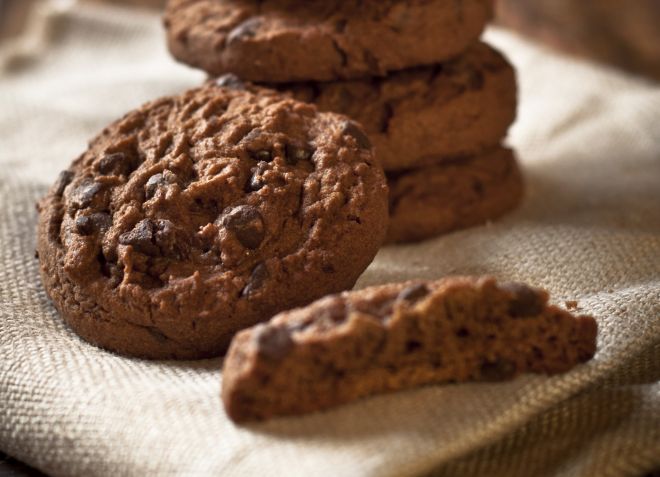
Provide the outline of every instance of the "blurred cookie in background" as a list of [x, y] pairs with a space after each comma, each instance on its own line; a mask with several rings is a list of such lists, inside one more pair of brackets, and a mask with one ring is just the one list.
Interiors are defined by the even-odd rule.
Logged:
[[632, 72], [660, 80], [660, 2], [656, 0], [637, 0], [630, 2], [623, 2], [619, 0], [584, 0], [580, 1], [568, 0], [498, 0], [497, 5], [497, 18], [499, 23], [558, 49], [613, 65]]

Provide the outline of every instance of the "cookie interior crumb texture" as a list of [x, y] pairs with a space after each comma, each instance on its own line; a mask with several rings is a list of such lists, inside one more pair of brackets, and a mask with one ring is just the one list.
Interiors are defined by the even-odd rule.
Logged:
[[377, 393], [405, 389], [431, 383], [507, 380], [526, 372], [552, 374], [565, 372], [576, 365], [592, 358], [596, 350], [597, 324], [592, 317], [574, 315], [554, 305], [548, 305], [548, 292], [517, 283], [498, 283], [492, 278], [453, 277], [433, 282], [413, 282], [385, 285], [323, 298], [306, 307], [281, 313], [269, 322], [241, 332], [234, 338], [224, 365], [222, 385], [222, 397], [228, 415], [237, 422], [267, 419], [274, 416], [303, 414], [324, 409]]
[[125, 354], [148, 358], [200, 358], [222, 354], [235, 331], [271, 317], [274, 313], [352, 287], [383, 241], [387, 225], [387, 188], [382, 169], [362, 128], [339, 114], [319, 113], [315, 108], [264, 89], [252, 93], [236, 78], [230, 76], [184, 93], [146, 104], [107, 127], [59, 178], [39, 205], [38, 251], [43, 282], [56, 307], [73, 330], [92, 343]]

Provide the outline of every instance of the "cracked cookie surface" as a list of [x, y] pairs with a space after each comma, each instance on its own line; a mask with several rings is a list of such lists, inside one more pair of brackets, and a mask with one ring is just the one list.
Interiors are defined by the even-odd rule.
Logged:
[[325, 409], [378, 393], [407, 389], [431, 383], [508, 380], [527, 372], [550, 374], [566, 372], [576, 365], [591, 359], [596, 350], [597, 324], [591, 316], [577, 316], [548, 303], [548, 292], [519, 283], [499, 283], [492, 277], [449, 277], [438, 281], [389, 284], [326, 297], [302, 308], [281, 313], [268, 322], [240, 332], [233, 340], [224, 364], [222, 380], [222, 397], [228, 415], [237, 422], [261, 420], [284, 415], [296, 415]]
[[169, 0], [164, 19], [170, 51], [177, 59], [215, 75], [233, 73], [244, 79], [257, 82], [318, 81], [376, 76], [384, 76], [387, 72], [416, 66], [433, 64], [457, 56], [479, 37], [486, 23], [492, 16], [492, 0], [367, 0], [358, 2], [339, 0], [320, 1], [274, 0]]
[[505, 136], [516, 115], [517, 92], [515, 73], [512, 67], [500, 53], [484, 43], [478, 43], [455, 60], [433, 66], [416, 68], [392, 73], [385, 78], [321, 83], [313, 82], [280, 85], [277, 89], [290, 92], [295, 98], [316, 104], [320, 110], [336, 112], [349, 116], [362, 124], [372, 140], [378, 157], [387, 172], [429, 165], [458, 157], [471, 156], [496, 146]]
[[350, 288], [374, 256], [383, 239], [387, 224], [387, 190], [382, 169], [362, 128], [340, 115], [318, 112], [316, 108], [263, 89], [248, 89], [230, 76], [181, 94], [150, 102], [107, 127], [59, 178], [39, 205], [38, 250], [43, 281], [52, 300], [70, 326], [85, 339], [109, 350], [147, 358], [197, 358], [222, 354], [235, 331], [271, 317], [276, 312], [306, 303], [326, 294]]
[[503, 147], [499, 147], [474, 157], [457, 160], [388, 175], [390, 219], [387, 242], [412, 242], [426, 239], [455, 230], [486, 223], [499, 217], [515, 208], [522, 199], [524, 187], [522, 175], [512, 150]]

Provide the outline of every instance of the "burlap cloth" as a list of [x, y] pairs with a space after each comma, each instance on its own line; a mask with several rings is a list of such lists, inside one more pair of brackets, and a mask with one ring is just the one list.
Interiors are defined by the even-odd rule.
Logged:
[[556, 302], [577, 298], [582, 311], [596, 315], [600, 328], [598, 353], [592, 362], [559, 377], [526, 376], [509, 383], [436, 386], [369, 399], [325, 413], [238, 428], [226, 418], [219, 400], [221, 361], [181, 362], [146, 362], [119, 357], [87, 345], [65, 328], [43, 291], [34, 257], [35, 200], [104, 125], [144, 101], [199, 84], [204, 75], [177, 64], [167, 55], [158, 17], [151, 14], [93, 8], [53, 13], [21, 43], [4, 47], [0, 91], [0, 449], [50, 474], [75, 476], [168, 475], [342, 476], [353, 475], [397, 476], [429, 473], [440, 475], [537, 476], [564, 475], [603, 476], [638, 475], [660, 464], [660, 87], [558, 56], [496, 30], [487, 37], [505, 51], [518, 67], [521, 86], [521, 113], [509, 139], [519, 150], [528, 184], [527, 199], [518, 211], [499, 222], [413, 246], [384, 248], [360, 281], [358, 286], [416, 277], [487, 273], [548, 287]]

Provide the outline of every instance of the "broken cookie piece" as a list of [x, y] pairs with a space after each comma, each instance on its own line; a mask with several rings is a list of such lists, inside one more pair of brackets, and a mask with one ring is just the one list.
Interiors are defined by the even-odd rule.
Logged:
[[302, 414], [325, 409], [378, 393], [406, 389], [430, 383], [507, 380], [526, 372], [553, 374], [564, 372], [592, 357], [596, 350], [597, 324], [591, 316], [577, 316], [548, 303], [548, 292], [517, 283], [499, 283], [493, 278], [453, 277], [431, 282], [411, 282], [385, 285], [326, 297], [306, 307], [281, 313], [268, 322], [243, 331], [235, 336], [224, 363], [222, 396], [227, 413], [236, 422], [262, 420], [277, 416]]

